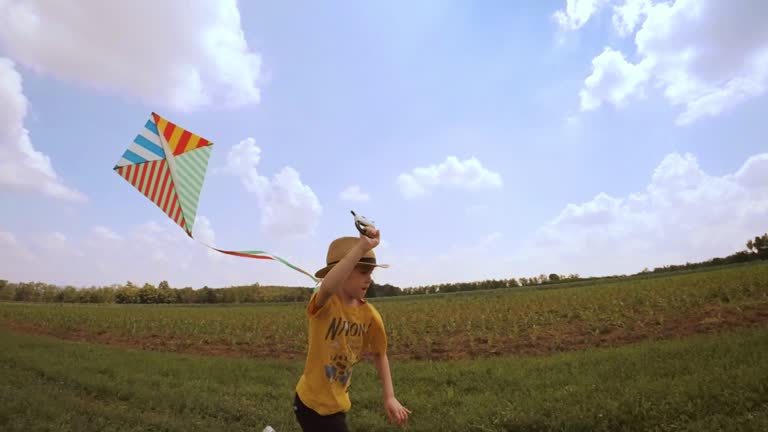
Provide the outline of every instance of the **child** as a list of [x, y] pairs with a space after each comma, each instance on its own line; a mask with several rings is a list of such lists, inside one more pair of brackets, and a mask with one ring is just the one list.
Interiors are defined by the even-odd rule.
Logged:
[[304, 371], [296, 387], [294, 409], [297, 420], [303, 431], [347, 431], [346, 414], [351, 406], [349, 391], [353, 366], [359, 362], [363, 353], [371, 353], [382, 384], [384, 409], [391, 423], [406, 424], [410, 411], [395, 398], [386, 350], [387, 340], [382, 319], [378, 311], [363, 298], [372, 281], [371, 275], [374, 267], [388, 267], [377, 263], [373, 249], [379, 244], [380, 234], [378, 230], [367, 228], [367, 236], [338, 238], [330, 244], [326, 260], [327, 266], [316, 272], [315, 276], [322, 279], [320, 287], [311, 297], [306, 312], [309, 318], [309, 345]]

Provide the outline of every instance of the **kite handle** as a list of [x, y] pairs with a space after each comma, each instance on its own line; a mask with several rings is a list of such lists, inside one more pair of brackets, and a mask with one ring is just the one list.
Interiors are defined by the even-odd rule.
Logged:
[[370, 227], [371, 228], [376, 229], [374, 223], [363, 216], [357, 214], [353, 211], [350, 212], [354, 217], [355, 226], [360, 233], [369, 237], [372, 237], [366, 232], [366, 228]]

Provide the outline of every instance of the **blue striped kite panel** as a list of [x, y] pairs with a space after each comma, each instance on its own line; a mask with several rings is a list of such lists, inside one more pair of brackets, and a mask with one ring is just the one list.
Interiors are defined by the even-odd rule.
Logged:
[[115, 168], [132, 164], [137, 164], [151, 161], [160, 160], [165, 158], [165, 153], [161, 144], [158, 129], [151, 115], [148, 121], [136, 136], [133, 142], [126, 150], [116, 165]]

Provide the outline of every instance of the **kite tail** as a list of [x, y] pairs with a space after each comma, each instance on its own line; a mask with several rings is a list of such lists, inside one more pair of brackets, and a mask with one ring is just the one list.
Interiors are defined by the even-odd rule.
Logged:
[[225, 254], [241, 257], [256, 259], [272, 260], [277, 261], [294, 270], [304, 274], [312, 279], [316, 283], [315, 289], [317, 289], [321, 280], [303, 269], [273, 254], [263, 251], [232, 251], [219, 249], [201, 242], [201, 243], [209, 248]]

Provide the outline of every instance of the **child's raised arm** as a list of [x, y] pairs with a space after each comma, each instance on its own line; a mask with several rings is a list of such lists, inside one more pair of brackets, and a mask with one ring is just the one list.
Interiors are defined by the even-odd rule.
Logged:
[[358, 242], [338, 263], [334, 265], [323, 279], [319, 288], [315, 302], [317, 309], [322, 308], [325, 304], [344, 282], [360, 260], [367, 252], [377, 246], [380, 240], [380, 231], [371, 228], [367, 228], [368, 236], [361, 234]]

